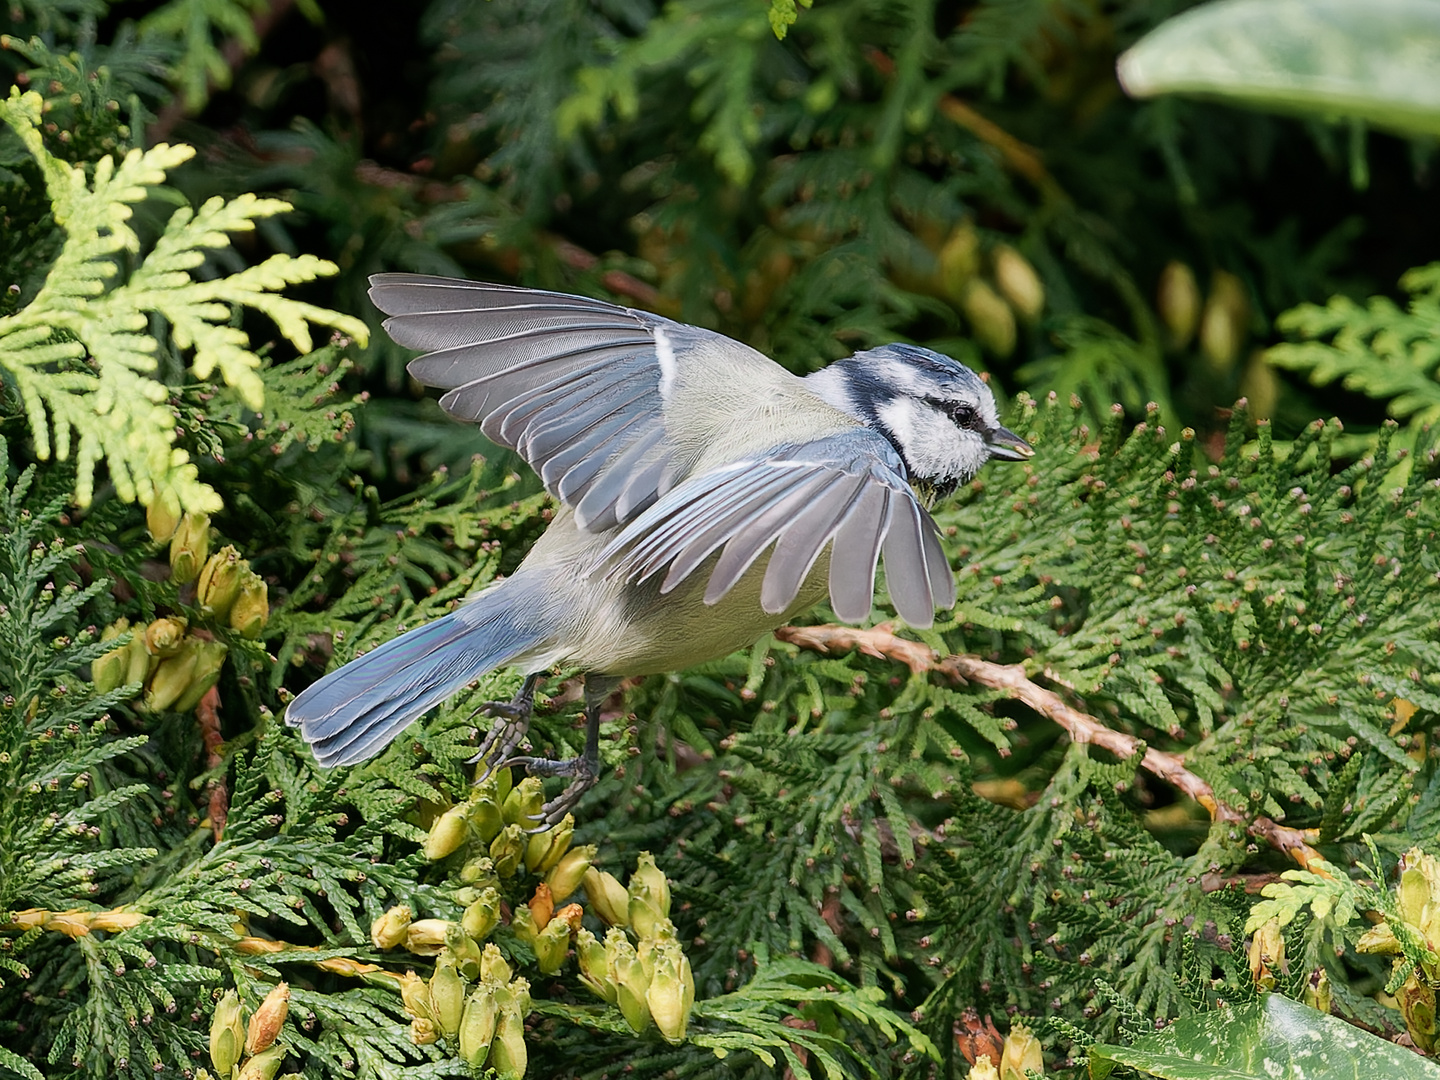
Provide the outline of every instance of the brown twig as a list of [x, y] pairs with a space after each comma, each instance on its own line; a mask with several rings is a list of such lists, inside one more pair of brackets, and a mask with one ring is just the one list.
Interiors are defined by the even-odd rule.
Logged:
[[[938, 99], [937, 107], [941, 114], [996, 149], [1007, 166], [1030, 181], [1045, 194], [1063, 198], [1063, 190], [1044, 165], [1040, 152], [1016, 138], [973, 108], [951, 94], [945, 94]], [[873, 67], [885, 78], [892, 77], [895, 71], [895, 61], [884, 52], [874, 48], [867, 50], [867, 57]]]
[[[218, 714], [220, 699], [217, 687], [212, 687], [202, 698], [196, 710], [196, 714], [206, 754], [206, 770], [218, 770], [224, 760], [220, 750], [224, 742]], [[214, 779], [208, 785], [208, 816], [214, 838], [218, 843], [221, 838], [228, 818], [229, 798], [228, 788], [223, 779]]]
[[[1058, 694], [1035, 683], [1022, 666], [998, 664], [967, 655], [953, 655], [942, 658], [925, 644], [897, 637], [887, 624], [868, 629], [830, 625], [782, 628], [776, 631], [777, 639], [814, 651], [859, 649], [862, 653], [903, 663], [917, 674], [936, 672], [955, 682], [973, 682], [1007, 693], [1058, 724], [1075, 742], [1096, 745], [1123, 759], [1133, 757], [1144, 745], [1141, 740], [1106, 727], [1101, 721], [1069, 705]], [[1320, 862], [1324, 857], [1308, 843], [1309, 834], [1261, 816], [1251, 820], [1216, 798], [1210, 785], [1185, 767], [1183, 756], [1146, 746], [1139, 765], [1203, 806], [1215, 821], [1244, 826], [1248, 832], [1289, 856], [1304, 869], [1323, 874]]]

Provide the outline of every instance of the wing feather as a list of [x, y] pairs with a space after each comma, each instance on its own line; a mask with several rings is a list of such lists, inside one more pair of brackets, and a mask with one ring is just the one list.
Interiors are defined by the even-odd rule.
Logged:
[[719, 552], [706, 583], [704, 602], [716, 604], [742, 580], [773, 544], [760, 586], [762, 608], [771, 614], [786, 610], [794, 601], [826, 546], [830, 546], [829, 592], [836, 615], [847, 621], [862, 621], [872, 609], [875, 569], [883, 551], [896, 609], [914, 626], [930, 625], [935, 601], [954, 603], [950, 572], [933, 523], [904, 479], [903, 465], [891, 445], [871, 429], [857, 429], [796, 447], [783, 447], [759, 459], [740, 461], [683, 482], [629, 522], [603, 551], [595, 572], [637, 582], [665, 570], [661, 591], [670, 592]]
[[830, 478], [825, 487], [816, 492], [809, 510], [780, 536], [766, 569], [761, 592], [762, 608], [768, 612], [782, 611], [790, 606], [824, 547], [858, 504], [865, 485], [862, 476], [839, 474]]
[[667, 364], [682, 363], [698, 346], [734, 350], [754, 361], [759, 354], [722, 336], [600, 301], [536, 290], [408, 274], [380, 274], [372, 278], [371, 298], [388, 316], [385, 326], [397, 343], [427, 351], [408, 367], [417, 380], [444, 390], [441, 407], [459, 419], [478, 423], [486, 437], [523, 455], [552, 493], [576, 510], [579, 526], [595, 531], [617, 526], [644, 512], [667, 489], [678, 471], [675, 443], [666, 432], [657, 333], [664, 332]]
[[923, 534], [926, 526], [922, 519], [923, 509], [912, 499], [899, 501], [882, 547], [888, 592], [898, 614], [911, 626], [922, 628], [932, 626], [934, 614], [934, 598], [931, 591]]

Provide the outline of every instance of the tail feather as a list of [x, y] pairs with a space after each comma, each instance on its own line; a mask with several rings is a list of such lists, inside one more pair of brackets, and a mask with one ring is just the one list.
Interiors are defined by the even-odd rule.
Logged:
[[298, 726], [322, 767], [349, 765], [371, 758], [396, 738], [405, 727], [474, 679], [513, 660], [539, 642], [544, 632], [518, 619], [511, 605], [495, 603], [497, 596], [482, 604], [468, 605], [440, 619], [399, 636], [322, 678], [295, 698], [286, 711], [287, 724]]

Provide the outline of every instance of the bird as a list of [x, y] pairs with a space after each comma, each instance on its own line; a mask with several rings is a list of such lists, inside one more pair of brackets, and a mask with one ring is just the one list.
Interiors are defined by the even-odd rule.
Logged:
[[[596, 299], [515, 286], [406, 273], [372, 275], [369, 294], [394, 342], [422, 352], [407, 367], [417, 382], [443, 391], [439, 406], [528, 462], [559, 506], [547, 528], [512, 574], [479, 590], [443, 617], [408, 631], [320, 678], [291, 701], [286, 711], [322, 767], [353, 765], [377, 755], [414, 721], [478, 677], [506, 666], [526, 673], [514, 699], [481, 706], [494, 721], [472, 760], [525, 767], [529, 775], [567, 777], [570, 785], [540, 809], [538, 830], [558, 823], [600, 776], [598, 740], [602, 704], [624, 678], [681, 670], [743, 648], [826, 598], [837, 619], [858, 624], [871, 616], [877, 565], [883, 562], [890, 603], [911, 628], [932, 626], [935, 609], [954, 607], [955, 579], [930, 510], [991, 460], [1025, 461], [1033, 447], [1000, 423], [992, 391], [975, 372], [946, 355], [904, 343], [856, 352], [802, 378], [754, 349], [714, 331]], [[579, 756], [558, 761], [519, 754], [542, 677], [559, 665], [584, 673], [585, 744]]]

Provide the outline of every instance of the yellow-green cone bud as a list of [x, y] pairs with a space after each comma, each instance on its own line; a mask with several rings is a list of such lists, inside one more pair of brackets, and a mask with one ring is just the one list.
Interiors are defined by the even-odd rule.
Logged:
[[1170, 342], [1176, 348], [1185, 348], [1192, 339], [1199, 322], [1202, 298], [1194, 273], [1186, 263], [1172, 260], [1162, 270], [1157, 289], [1157, 307], [1161, 320], [1169, 332]]
[[629, 927], [641, 941], [655, 938], [660, 933], [661, 927], [670, 922], [658, 909], [649, 898], [643, 895], [630, 895], [627, 909]]
[[439, 1034], [432, 1020], [417, 1017], [412, 1019], [410, 1029], [412, 1042], [417, 1046], [432, 1045], [439, 1040]]
[[258, 1054], [249, 1058], [241, 1068], [238, 1080], [274, 1080], [288, 1052], [284, 1045], [277, 1044]]
[[478, 944], [466, 934], [460, 924], [450, 923], [446, 938], [446, 951], [454, 957], [462, 976], [468, 980], [479, 978], [482, 952]]
[[572, 814], [567, 814], [558, 825], [545, 832], [532, 835], [529, 839], [525, 856], [525, 866], [530, 872], [543, 875], [556, 864], [569, 848], [574, 830], [574, 819]]
[[1043, 1056], [1040, 1042], [1024, 1024], [1015, 1024], [1005, 1038], [999, 1068], [1001, 1080], [1026, 1080], [1027, 1070], [1032, 1070], [1038, 1074], [1043, 1074]]
[[176, 712], [187, 712], [196, 708], [206, 693], [218, 683], [229, 648], [221, 642], [196, 639], [196, 659], [190, 682], [186, 689], [172, 707]]
[[[126, 646], [121, 646], [96, 658], [91, 665], [92, 679], [96, 692], [101, 694], [108, 693], [124, 685], [128, 667], [128, 655]], [[102, 629], [101, 642], [113, 640], [121, 635], [129, 632], [130, 624], [128, 619], [122, 618]]]
[[223, 1078], [228, 1078], [240, 1060], [245, 1040], [245, 1029], [242, 1021], [240, 1004], [237, 992], [233, 989], [226, 991], [217, 1005], [212, 1018], [209, 1040], [210, 1057], [218, 1075]]
[[467, 804], [468, 808], [470, 826], [482, 843], [490, 844], [505, 826], [499, 803], [489, 794], [479, 794], [473, 796]]
[[249, 1021], [246, 1044], [246, 1054], [251, 1056], [261, 1053], [274, 1045], [288, 1013], [290, 991], [287, 983], [282, 981], [271, 990]]
[[463, 804], [448, 809], [434, 820], [422, 846], [425, 857], [432, 861], [437, 861], [446, 857], [458, 850], [465, 843], [468, 833], [468, 808]]
[[428, 982], [422, 979], [412, 971], [408, 971], [397, 977], [403, 1004], [411, 1017], [433, 1023], [435, 1014]]
[[462, 917], [462, 926], [466, 934], [477, 942], [484, 941], [498, 925], [500, 917], [500, 894], [492, 886], [481, 890], [477, 899], [467, 906]]
[[1238, 277], [1225, 271], [1215, 271], [1210, 294], [1202, 311], [1199, 330], [1199, 340], [1201, 351], [1215, 369], [1222, 373], [1228, 372], [1237, 360], [1249, 331], [1249, 300], [1243, 285]]
[[480, 979], [484, 982], [502, 985], [509, 983], [513, 977], [513, 970], [500, 951], [494, 944], [487, 944], [482, 951]]
[[1013, 352], [1016, 342], [1017, 332], [1014, 313], [1004, 299], [983, 280], [976, 278], [968, 282], [960, 299], [960, 307], [970, 324], [976, 339], [988, 351], [1000, 357], [1007, 357]]
[[452, 924], [445, 920], [435, 919], [424, 919], [411, 922], [406, 937], [406, 950], [419, 955], [437, 955], [444, 950], [447, 931]]
[[628, 925], [628, 914], [629, 896], [624, 886], [612, 875], [591, 865], [582, 876], [582, 881], [590, 907], [607, 925], [624, 927]]
[[606, 942], [607, 960], [617, 988], [617, 1003], [628, 1024], [637, 1033], [643, 1032], [650, 1022], [650, 1016], [646, 995], [650, 983], [634, 949], [623, 934], [607, 934]]
[[503, 879], [513, 876], [518, 869], [528, 841], [524, 831], [524, 827], [518, 824], [509, 824], [492, 841], [489, 851], [496, 873]]
[[176, 656], [180, 651], [185, 640], [187, 621], [183, 618], [172, 617], [155, 620], [144, 629], [144, 643], [147, 650], [151, 655], [162, 659]]
[[239, 592], [229, 615], [229, 625], [243, 637], [250, 640], [258, 639], [268, 619], [268, 588], [264, 580], [252, 572], [242, 573]]
[[444, 955], [438, 962], [428, 984], [429, 993], [435, 1025], [441, 1036], [448, 1040], [454, 1038], [460, 1030], [462, 1014], [466, 1003], [466, 985], [452, 956]]
[[225, 620], [238, 597], [243, 573], [249, 570], [248, 562], [242, 560], [234, 545], [227, 545], [209, 557], [200, 573], [197, 585], [197, 600], [206, 614], [218, 620]]
[[524, 1037], [523, 1017], [519, 1008], [513, 1005], [501, 1010], [499, 1021], [490, 1049], [489, 1067], [495, 1070], [498, 1080], [522, 1080], [528, 1065], [528, 1053]]
[[642, 896], [651, 902], [662, 917], [668, 917], [671, 909], [671, 895], [669, 881], [656, 864], [653, 855], [649, 852], [641, 852], [637, 857], [636, 869], [631, 878], [628, 891], [630, 896]]
[[562, 920], [552, 919], [537, 936], [533, 946], [539, 968], [542, 973], [548, 976], [556, 975], [563, 965], [569, 950], [570, 938], [569, 926]]
[[208, 515], [185, 513], [182, 518], [171, 540], [169, 559], [172, 579], [177, 585], [187, 584], [195, 580], [208, 558], [210, 539], [210, 520]]
[[575, 945], [582, 983], [600, 998], [612, 1004], [616, 1003], [616, 986], [610, 977], [609, 968], [605, 947], [590, 930], [583, 927], [576, 932]]
[[1012, 247], [1003, 244], [996, 247], [993, 253], [994, 279], [1000, 293], [1023, 319], [1033, 322], [1042, 313], [1045, 302], [1045, 288], [1033, 265]]
[[395, 948], [405, 941], [413, 916], [410, 908], [405, 905], [397, 905], [390, 908], [372, 922], [371, 933], [372, 942], [376, 948], [386, 950]]
[[579, 887], [598, 850], [597, 845], [585, 845], [568, 849], [545, 875], [545, 883], [549, 886], [552, 897], [557, 904], [564, 903]]
[[198, 640], [191, 638], [184, 642], [181, 648], [175, 655], [164, 658], [157, 664], [150, 678], [143, 701], [144, 708], [152, 712], [171, 710], [188, 689], [194, 676], [200, 653]]
[[499, 1006], [492, 987], [483, 983], [469, 995], [465, 1003], [458, 1036], [458, 1049], [460, 1058], [470, 1066], [477, 1069], [485, 1064], [494, 1037], [499, 1016]]
[[502, 815], [507, 825], [518, 825], [525, 830], [535, 827], [538, 822], [544, 802], [543, 784], [539, 777], [525, 777], [506, 797], [502, 805]]
[[532, 1000], [529, 981], [521, 977], [517, 977], [511, 981], [507, 988], [510, 994], [510, 999], [514, 1004], [522, 1019], [528, 1016], [532, 1007]]
[[977, 1058], [975, 1063], [968, 1076], [968, 1080], [1000, 1080], [1000, 1075], [989, 1054], [981, 1054]]
[[940, 250], [937, 257], [940, 286], [942, 294], [952, 301], [958, 301], [964, 294], [967, 285], [979, 270], [981, 256], [980, 239], [972, 224], [967, 221], [957, 226]]
[[528, 905], [518, 905], [513, 909], [510, 926], [515, 935], [532, 947], [539, 930], [535, 923], [534, 917]]
[[460, 879], [464, 884], [482, 889], [499, 885], [499, 876], [495, 873], [493, 860], [486, 855], [470, 859], [462, 867], [459, 875]]
[[[163, 544], [172, 538], [181, 520], [181, 512], [178, 497], [170, 487], [156, 487], [146, 511], [147, 528], [154, 542]], [[219, 1080], [230, 1080], [227, 1076]]]
[[663, 1037], [672, 1044], [678, 1044], [684, 1040], [694, 1000], [694, 985], [689, 962], [678, 942], [670, 940], [661, 943], [654, 951], [653, 974], [645, 996], [649, 1011]]
[[143, 684], [147, 682], [158, 664], [158, 658], [152, 655], [145, 647], [144, 638], [145, 624], [137, 624], [132, 630], [132, 637], [129, 645], [125, 647], [126, 670], [123, 682], [127, 684]]

